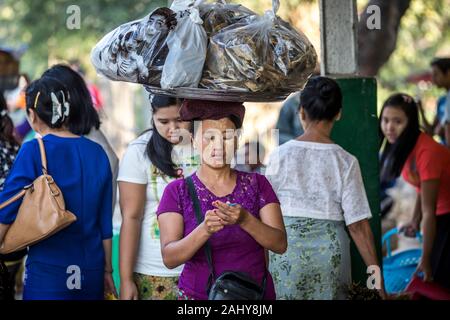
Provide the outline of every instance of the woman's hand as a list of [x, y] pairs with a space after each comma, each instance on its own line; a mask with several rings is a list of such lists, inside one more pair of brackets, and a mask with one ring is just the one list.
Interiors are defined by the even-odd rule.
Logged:
[[105, 271], [104, 276], [104, 293], [105, 297], [111, 294], [115, 296], [113, 297], [117, 297], [118, 296], [114, 283], [112, 275], [112, 272]]
[[138, 290], [136, 285], [133, 280], [129, 280], [125, 281], [122, 281], [120, 287], [120, 299], [123, 300], [137, 300], [139, 299]]
[[388, 300], [389, 298], [389, 297], [385, 290], [384, 280], [382, 277], [381, 282], [381, 288], [377, 290], [382, 300]]
[[407, 223], [400, 227], [400, 232], [404, 232], [405, 236], [410, 237], [415, 237], [416, 235], [420, 230], [420, 223], [414, 220], [413, 220], [408, 223]]
[[214, 201], [212, 204], [218, 209], [213, 210], [216, 215], [220, 218], [220, 222], [224, 225], [242, 224], [245, 220], [249, 213], [243, 208], [238, 204], [230, 204], [229, 202], [225, 203], [218, 201]]
[[422, 257], [416, 270], [415, 273], [416, 277], [419, 273], [423, 273], [423, 281], [425, 282], [429, 282], [433, 281], [432, 273], [432, 269], [431, 264], [429, 260]]
[[203, 223], [204, 226], [208, 234], [211, 235], [223, 229], [224, 225], [221, 221], [220, 217], [212, 210], [208, 210], [205, 215], [205, 219]]

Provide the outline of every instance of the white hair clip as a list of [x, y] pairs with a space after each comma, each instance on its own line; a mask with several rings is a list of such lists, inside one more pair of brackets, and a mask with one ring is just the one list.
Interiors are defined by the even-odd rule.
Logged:
[[54, 126], [58, 120], [63, 119], [69, 115], [70, 108], [70, 104], [65, 100], [65, 96], [63, 91], [59, 91], [62, 93], [63, 101], [62, 105], [57, 97], [55, 93], [51, 92], [52, 108], [52, 118], [51, 122]]

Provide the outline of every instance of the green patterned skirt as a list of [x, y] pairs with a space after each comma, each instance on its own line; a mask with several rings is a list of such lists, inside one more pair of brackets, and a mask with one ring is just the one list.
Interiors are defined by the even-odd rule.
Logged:
[[177, 300], [178, 290], [178, 277], [160, 277], [134, 273], [134, 280], [136, 284], [139, 294], [139, 300]]
[[271, 253], [269, 268], [274, 280], [277, 298], [281, 300], [325, 300], [346, 299], [347, 286], [351, 284], [350, 240], [346, 231], [344, 222], [297, 217], [284, 217], [288, 240], [288, 248], [286, 254], [280, 255]]

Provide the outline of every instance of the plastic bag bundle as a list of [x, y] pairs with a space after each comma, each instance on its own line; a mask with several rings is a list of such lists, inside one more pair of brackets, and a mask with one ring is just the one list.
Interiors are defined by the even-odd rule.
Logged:
[[276, 15], [279, 5], [279, 0], [273, 0], [273, 10], [267, 12], [262, 16], [253, 16], [248, 18], [242, 23], [236, 23], [225, 28], [211, 38], [201, 86], [208, 89], [220, 89], [243, 90], [256, 92], [261, 91], [294, 91], [303, 87], [307, 80], [314, 70], [317, 60], [317, 55], [312, 45], [306, 37]]
[[176, 15], [171, 9], [162, 7], [155, 10], [142, 19], [127, 23], [120, 26], [106, 35], [93, 49], [91, 53], [91, 60], [97, 72], [113, 80], [139, 83], [159, 86], [163, 68], [169, 49], [166, 43], [168, 35], [177, 24]]
[[[206, 56], [208, 39], [207, 35], [202, 25], [203, 21], [200, 17], [198, 9], [192, 1], [188, 0], [184, 3], [185, 9], [177, 12], [178, 23], [176, 28], [169, 35], [167, 41], [169, 52], [164, 65], [160, 84], [162, 89], [166, 89], [180, 87], [197, 87], [201, 79]], [[183, 8], [182, 3], [176, 2], [176, 8]]]
[[199, 5], [200, 15], [204, 22], [204, 26], [205, 30], [209, 37], [214, 35], [224, 28], [236, 23], [243, 21], [241, 20], [257, 15], [253, 11], [241, 5], [237, 4], [229, 4], [224, 0], [219, 0], [216, 2], [210, 2], [204, 1]]

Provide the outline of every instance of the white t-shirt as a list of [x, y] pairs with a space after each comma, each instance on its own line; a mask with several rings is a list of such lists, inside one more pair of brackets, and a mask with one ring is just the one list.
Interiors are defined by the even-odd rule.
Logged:
[[358, 160], [339, 146], [335, 144], [325, 144], [292, 140], [276, 148], [271, 155], [265, 173], [280, 201], [282, 211], [284, 216], [303, 217], [327, 220], [344, 221], [347, 225], [371, 217], [371, 213], [363, 183]]
[[[141, 235], [135, 268], [135, 272], [147, 275], [166, 277], [180, 276], [183, 266], [171, 270], [165, 267], [162, 259], [158, 224], [156, 213], [161, 197], [165, 188], [173, 179], [158, 172], [151, 162], [146, 153], [146, 146], [152, 134], [151, 130], [130, 143], [124, 156], [120, 164], [119, 172], [117, 180], [127, 182], [147, 185], [146, 194], [146, 200], [142, 224]], [[184, 176], [188, 176], [198, 168], [197, 156], [193, 156], [191, 145], [185, 146], [174, 146], [173, 158], [174, 163], [183, 169]]]

